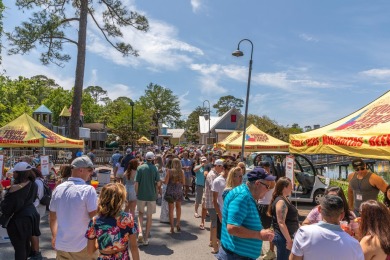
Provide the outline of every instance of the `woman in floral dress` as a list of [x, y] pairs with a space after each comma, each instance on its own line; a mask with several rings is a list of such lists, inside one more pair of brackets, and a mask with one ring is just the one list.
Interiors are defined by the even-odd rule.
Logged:
[[111, 183], [104, 186], [101, 191], [98, 204], [97, 215], [90, 222], [85, 236], [88, 240], [87, 250], [91, 254], [98, 249], [99, 251], [99, 255], [98, 260], [129, 260], [130, 258], [128, 250], [129, 245], [131, 250], [132, 259], [139, 260], [139, 253], [136, 239], [137, 225], [134, 221], [133, 216], [129, 213], [122, 210], [126, 200], [126, 191], [124, 185], [119, 183]]

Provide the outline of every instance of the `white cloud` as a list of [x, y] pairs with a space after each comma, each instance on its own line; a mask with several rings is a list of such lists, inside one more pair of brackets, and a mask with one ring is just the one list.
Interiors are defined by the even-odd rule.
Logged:
[[367, 76], [376, 78], [381, 79], [390, 79], [390, 69], [371, 69], [369, 70], [368, 70], [360, 72], [360, 74]]
[[202, 6], [201, 0], [191, 0], [191, 4], [193, 12], [196, 13], [201, 9], [201, 4]]
[[301, 33], [299, 36], [299, 38], [303, 39], [304, 41], [313, 42], [318, 42], [319, 40], [312, 36], [304, 33]]
[[[204, 51], [181, 40], [180, 41], [176, 27], [161, 21], [148, 17], [150, 29], [146, 33], [138, 31], [132, 27], [122, 28], [123, 36], [121, 40], [132, 45], [139, 53], [139, 57], [135, 57], [131, 56], [125, 57], [108, 44], [101, 34], [100, 30], [95, 26], [90, 26], [88, 33], [88, 51], [95, 53], [104, 58], [119, 65], [136, 67], [142, 65], [147, 67], [152, 70], [157, 71], [162, 69], [175, 70], [180, 68], [184, 64], [192, 63], [192, 56], [202, 56]], [[102, 11], [97, 9], [95, 16], [96, 20], [102, 22], [102, 17], [98, 13]], [[142, 11], [137, 10], [135, 6], [129, 6], [130, 9], [142, 14]]]
[[[10, 56], [6, 55], [3, 55], [2, 65], [6, 71], [6, 75], [12, 78], [16, 78], [21, 76], [29, 78], [38, 75], [44, 75], [51, 79], [54, 79], [56, 83], [63, 87], [65, 89], [69, 90], [73, 87], [75, 82], [74, 77], [63, 77], [64, 74], [57, 72], [62, 69], [54, 65], [48, 66], [41, 65], [38, 61], [38, 57], [34, 57], [35, 62], [31, 62], [21, 55], [14, 55]], [[30, 55], [37, 56], [35, 52], [32, 52]]]

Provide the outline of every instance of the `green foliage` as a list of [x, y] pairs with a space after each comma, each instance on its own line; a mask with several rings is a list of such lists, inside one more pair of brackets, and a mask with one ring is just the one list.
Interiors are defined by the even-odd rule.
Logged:
[[94, 99], [95, 103], [98, 103], [100, 101], [105, 100], [107, 93], [108, 92], [101, 87], [99, 86], [89, 86], [83, 90], [85, 91], [83, 92], [89, 93], [92, 98]]
[[141, 106], [154, 112], [155, 117], [159, 111], [159, 120], [166, 123], [170, 125], [174, 125], [178, 121], [179, 121], [181, 116], [180, 111], [179, 101], [176, 95], [173, 94], [172, 90], [169, 89], [156, 84], [150, 83], [146, 88], [144, 95], [140, 97], [139, 101], [140, 101]]
[[242, 99], [236, 98], [235, 97], [231, 95], [229, 95], [221, 97], [217, 103], [213, 105], [213, 108], [217, 109], [217, 112], [218, 116], [222, 116], [224, 114], [228, 111], [233, 107], [237, 108], [238, 112], [243, 106], [244, 102]]
[[2, 58], [1, 54], [2, 46], [1, 38], [3, 31], [3, 21], [2, 23], [3, 17], [3, 12], [5, 8], [5, 7], [2, 0], [0, 0], [0, 63], [1, 65]]

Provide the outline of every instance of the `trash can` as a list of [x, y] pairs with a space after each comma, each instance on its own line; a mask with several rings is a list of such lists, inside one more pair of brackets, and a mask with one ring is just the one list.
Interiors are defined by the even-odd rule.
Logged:
[[99, 186], [104, 186], [106, 184], [110, 183], [111, 171], [110, 169], [100, 169], [97, 171], [98, 183], [99, 181]]

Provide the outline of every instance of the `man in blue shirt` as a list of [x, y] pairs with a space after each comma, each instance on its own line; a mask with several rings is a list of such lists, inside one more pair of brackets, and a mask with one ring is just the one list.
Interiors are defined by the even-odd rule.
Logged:
[[268, 229], [263, 229], [256, 206], [256, 201], [264, 196], [266, 192], [274, 186], [276, 177], [271, 175], [267, 174], [263, 168], [256, 168], [247, 174], [248, 180], [247, 182], [230, 191], [225, 198], [224, 203], [222, 222], [221, 243], [218, 259], [222, 260], [233, 259], [257, 259], [260, 255], [262, 247], [262, 241], [272, 241], [274, 236], [274, 232]]
[[[195, 203], [195, 211], [194, 216], [195, 218], [199, 218], [198, 210], [199, 206], [202, 202], [203, 192], [204, 192], [205, 180], [205, 175], [204, 173], [205, 169], [205, 165], [207, 162], [207, 158], [203, 156], [200, 159], [200, 164], [194, 167], [195, 175], [196, 192]], [[201, 220], [201, 222], [200, 229], [204, 229], [204, 225], [206, 214], [206, 209], [202, 207]]]

